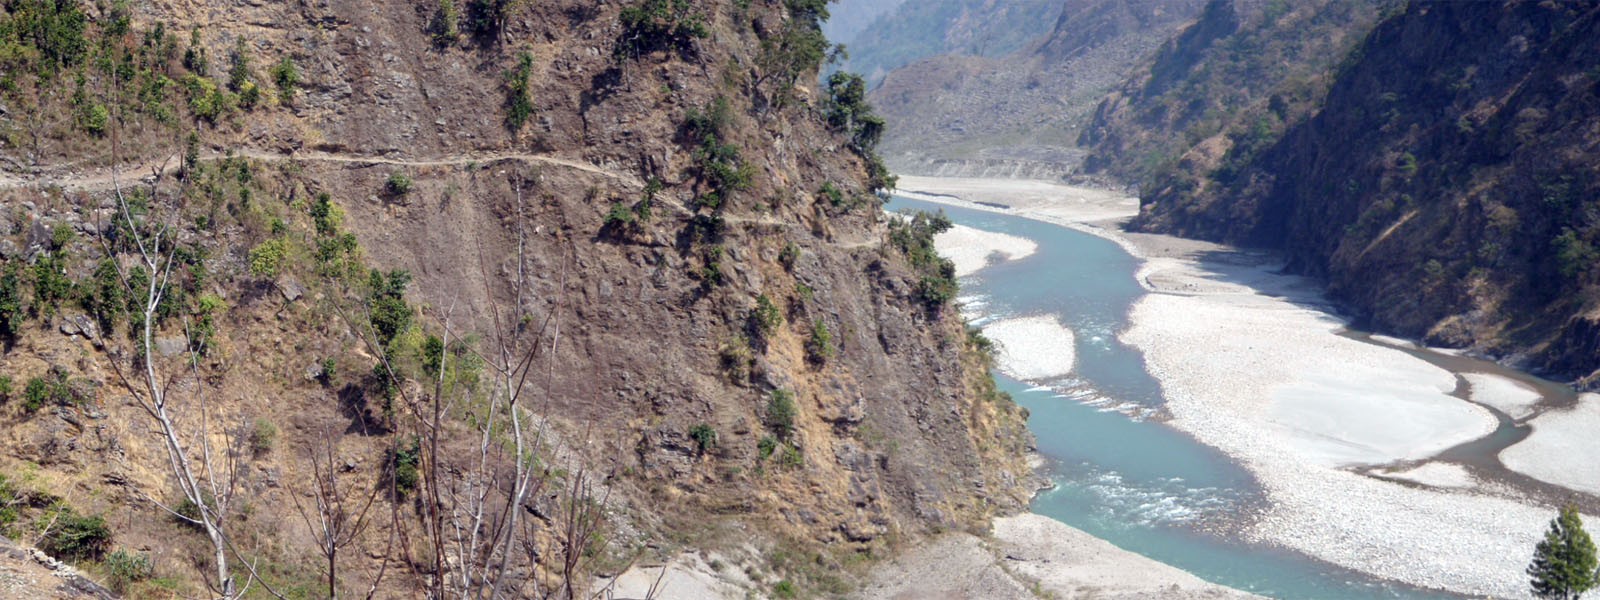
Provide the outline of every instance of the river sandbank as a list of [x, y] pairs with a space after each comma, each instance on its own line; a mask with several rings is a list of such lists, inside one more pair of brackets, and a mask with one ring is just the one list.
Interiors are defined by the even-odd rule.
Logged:
[[957, 277], [970, 275], [995, 262], [1020, 259], [1036, 252], [1037, 246], [1033, 241], [1010, 235], [985, 231], [962, 225], [954, 225], [947, 231], [935, 236], [935, 242], [941, 253], [953, 263]]
[[[903, 178], [901, 186], [916, 199], [1016, 215], [1086, 231], [1113, 240], [1145, 261], [1136, 277], [1150, 293], [1135, 304], [1122, 340], [1144, 353], [1149, 371], [1162, 383], [1170, 425], [1233, 457], [1259, 479], [1268, 507], [1244, 529], [1250, 540], [1286, 547], [1348, 568], [1420, 586], [1495, 597], [1525, 597], [1528, 592], [1522, 570], [1553, 509], [1508, 489], [1482, 485], [1459, 465], [1428, 460], [1440, 451], [1493, 432], [1498, 422], [1486, 408], [1453, 396], [1456, 375], [1395, 349], [1339, 336], [1347, 323], [1333, 312], [1315, 281], [1280, 274], [1270, 255], [1166, 236], [1122, 232], [1117, 224], [1137, 211], [1137, 201], [1106, 192], [1038, 182]], [[1584, 490], [1576, 479], [1600, 480], [1566, 461], [1551, 462], [1575, 443], [1588, 449], [1567, 454], [1599, 465], [1600, 445], [1579, 433], [1600, 426], [1600, 401], [1587, 397], [1577, 410], [1534, 416], [1534, 435], [1501, 454], [1508, 466], [1545, 481]], [[1471, 398], [1522, 419], [1535, 413], [1528, 395], [1512, 382], [1468, 377]], [[1383, 465], [1369, 475], [1351, 467]]]
[[1600, 394], [1588, 393], [1580, 396], [1579, 405], [1567, 410], [1545, 412], [1530, 420], [1533, 430], [1527, 439], [1503, 451], [1499, 457], [1507, 468], [1549, 483], [1594, 494], [1600, 494], [1600, 445], [1595, 442], [1596, 433], [1600, 431]]
[[1180, 600], [1251, 598], [1255, 596], [1209, 583], [1181, 570], [1119, 548], [1085, 532], [1040, 515], [1026, 514], [996, 519], [988, 538], [957, 532], [916, 548], [876, 570], [860, 598], [900, 600], [939, 598], [978, 598], [998, 600], [1030, 600], [1042, 597], [1122, 599], [1161, 598]]

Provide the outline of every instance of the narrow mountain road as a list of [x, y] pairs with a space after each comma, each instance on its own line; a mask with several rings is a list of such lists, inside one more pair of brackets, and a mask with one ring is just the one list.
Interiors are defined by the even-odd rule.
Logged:
[[[454, 155], [431, 158], [397, 158], [317, 151], [300, 151], [288, 154], [257, 149], [237, 149], [232, 156], [262, 161], [289, 161], [342, 163], [361, 166], [384, 165], [415, 167], [460, 166], [471, 164], [490, 164], [508, 160], [547, 165], [594, 174], [611, 179], [629, 187], [642, 189], [645, 185], [638, 176], [577, 160], [546, 154], [506, 152]], [[0, 189], [59, 186], [64, 189], [89, 192], [110, 190], [119, 185], [126, 186], [158, 174], [166, 175], [177, 172], [183, 162], [180, 155], [172, 155], [161, 158], [126, 164], [116, 169], [104, 168], [88, 173], [44, 174], [28, 175], [0, 170]], [[751, 216], [729, 216], [722, 217], [727, 224], [771, 226], [787, 228], [795, 226], [769, 215]], [[880, 246], [883, 241], [875, 236], [864, 240], [840, 241], [840, 245], [848, 249]], [[678, 214], [691, 215], [696, 211], [668, 198], [659, 198], [661, 202]], [[207, 154], [200, 158], [206, 161], [225, 160], [228, 154]]]
[[[420, 167], [465, 165], [475, 163], [486, 164], [510, 160], [550, 165], [596, 174], [636, 187], [644, 187], [636, 175], [616, 171], [585, 162], [546, 154], [506, 152], [459, 155], [420, 159], [395, 158], [314, 151], [300, 151], [289, 154], [246, 148], [235, 151], [234, 156], [266, 161], [332, 162], [359, 165], [387, 165]], [[59, 186], [65, 189], [88, 191], [100, 191], [113, 188], [116, 182], [127, 183], [158, 173], [174, 173], [181, 167], [181, 156], [171, 155], [161, 159], [123, 165], [115, 169], [106, 168], [88, 174], [46, 174], [30, 175], [0, 171], [0, 189], [36, 186]], [[202, 155], [202, 160], [213, 161], [226, 159], [224, 154]]]

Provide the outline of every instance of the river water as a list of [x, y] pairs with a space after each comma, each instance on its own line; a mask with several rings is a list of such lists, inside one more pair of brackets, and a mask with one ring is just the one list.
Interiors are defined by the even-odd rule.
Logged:
[[1007, 316], [1054, 315], [1075, 332], [1077, 361], [1074, 374], [1034, 386], [997, 374], [1001, 386], [1030, 411], [1029, 421], [1055, 487], [1036, 496], [1032, 510], [1095, 535], [1118, 546], [1180, 568], [1209, 581], [1275, 598], [1449, 598], [1458, 597], [1377, 579], [1296, 553], [1241, 540], [1236, 532], [1263, 501], [1251, 475], [1221, 453], [1161, 423], [1163, 401], [1159, 383], [1146, 372], [1141, 354], [1117, 340], [1133, 303], [1146, 293], [1134, 278], [1140, 263], [1113, 242], [1079, 231], [1013, 216], [951, 207], [895, 197], [888, 210], [943, 210], [957, 224], [1028, 238], [1039, 245], [1036, 254], [988, 267], [962, 280], [963, 299], [975, 324]]

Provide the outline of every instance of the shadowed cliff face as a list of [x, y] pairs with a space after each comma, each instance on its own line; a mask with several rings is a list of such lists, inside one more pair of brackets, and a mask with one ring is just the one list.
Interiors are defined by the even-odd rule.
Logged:
[[1171, 169], [1147, 181], [1138, 228], [1283, 248], [1295, 269], [1327, 278], [1332, 293], [1380, 328], [1450, 346], [1469, 347], [1593, 385], [1600, 358], [1596, 353], [1596, 243], [1600, 241], [1599, 152], [1600, 90], [1600, 9], [1584, 2], [1414, 2], [1379, 24], [1330, 76], [1330, 84], [1314, 115], [1264, 140], [1233, 133], [1207, 156], [1193, 149]]

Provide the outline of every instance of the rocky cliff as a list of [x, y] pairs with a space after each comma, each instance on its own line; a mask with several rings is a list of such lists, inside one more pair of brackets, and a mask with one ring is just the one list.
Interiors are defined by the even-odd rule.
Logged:
[[[847, 590], [852, 567], [933, 530], [982, 527], [991, 514], [1020, 507], [1028, 492], [1023, 414], [989, 382], [985, 349], [935, 290], [950, 284], [917, 225], [888, 223], [878, 209], [874, 119], [847, 81], [812, 92], [827, 3], [685, 1], [189, 3], [88, 4], [18, 0], [0, 12], [0, 199], [0, 328], [4, 451], [0, 525], [135, 593], [222, 594], [256, 585], [311, 595], [373, 587], [390, 596], [491, 588], [538, 596], [690, 549], [712, 554], [756, 594]], [[61, 522], [95, 535], [91, 546], [65, 544]]]
[[1379, 328], [1424, 339], [1431, 344], [1469, 348], [1593, 386], [1600, 361], [1600, 318], [1594, 306], [1597, 168], [1595, 123], [1600, 119], [1600, 57], [1592, 40], [1600, 38], [1600, 10], [1584, 2], [1413, 2], [1380, 23], [1330, 72], [1326, 95], [1302, 121], [1258, 140], [1240, 135], [1188, 150], [1171, 170], [1147, 181], [1138, 228], [1284, 249], [1293, 269], [1327, 278], [1331, 293]]

